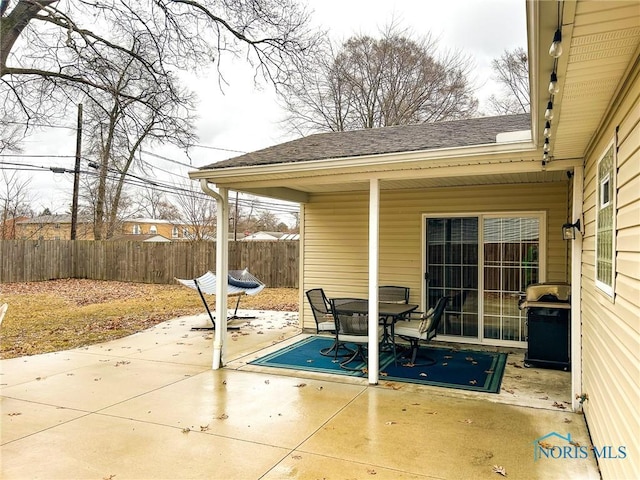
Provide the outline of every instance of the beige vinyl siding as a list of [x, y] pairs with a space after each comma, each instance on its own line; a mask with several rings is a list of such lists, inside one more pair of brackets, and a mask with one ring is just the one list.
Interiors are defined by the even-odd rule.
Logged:
[[[561, 235], [561, 226], [567, 219], [568, 182], [541, 184], [487, 185], [472, 187], [448, 187], [414, 190], [382, 190], [380, 204], [380, 263], [379, 284], [401, 285], [411, 287], [411, 303], [422, 304], [423, 273], [422, 230], [423, 215], [470, 215], [497, 212], [546, 212], [546, 229], [547, 248], [546, 281], [567, 281], [567, 246]], [[304, 248], [302, 254], [302, 290], [323, 287], [329, 297], [347, 296], [368, 297], [368, 192], [315, 194], [304, 208]], [[313, 328], [314, 324], [308, 304], [305, 298], [301, 311], [304, 328]]]
[[[584, 190], [585, 232], [582, 260], [583, 390], [590, 397], [583, 407], [594, 445], [626, 445], [627, 459], [599, 460], [603, 478], [636, 478], [640, 467], [638, 440], [640, 425], [638, 410], [640, 403], [640, 97], [640, 84], [637, 77], [620, 96], [619, 107], [607, 120], [586, 162]], [[616, 192], [616, 250], [614, 298], [607, 296], [595, 287], [595, 226], [597, 161], [615, 136], [616, 126], [618, 130], [617, 172], [615, 180]]]

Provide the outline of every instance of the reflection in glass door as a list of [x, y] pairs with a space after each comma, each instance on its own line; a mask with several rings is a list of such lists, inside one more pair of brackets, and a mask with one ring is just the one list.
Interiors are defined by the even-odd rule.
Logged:
[[478, 338], [478, 217], [460, 217], [458, 218], [426, 218], [426, 250], [427, 308], [433, 307], [441, 296], [449, 296], [449, 303], [440, 326], [439, 334], [454, 336]]
[[517, 307], [520, 296], [529, 284], [538, 282], [540, 275], [539, 253], [540, 231], [540, 221], [538, 217], [500, 217], [500, 218], [483, 218], [483, 254], [484, 258], [483, 313], [483, 336], [487, 339], [518, 341], [526, 341], [526, 327], [525, 314]]

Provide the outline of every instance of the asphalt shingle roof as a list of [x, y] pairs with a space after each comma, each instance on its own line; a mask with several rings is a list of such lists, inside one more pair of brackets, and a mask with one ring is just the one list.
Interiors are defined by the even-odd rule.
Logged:
[[497, 134], [530, 129], [530, 114], [525, 114], [504, 116], [486, 117], [444, 122], [397, 126], [341, 132], [334, 132], [315, 134], [205, 166], [200, 169], [215, 169], [298, 162], [327, 159], [426, 150], [441, 148], [460, 147], [495, 143]]

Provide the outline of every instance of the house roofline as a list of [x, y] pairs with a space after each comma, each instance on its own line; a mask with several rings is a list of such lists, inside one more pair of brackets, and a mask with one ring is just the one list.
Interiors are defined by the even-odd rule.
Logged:
[[482, 158], [490, 155], [494, 160], [497, 154], [507, 157], [515, 154], [520, 155], [529, 153], [537, 158], [537, 152], [534, 143], [528, 140], [523, 142], [507, 142], [500, 144], [495, 143], [462, 147], [443, 148], [415, 151], [356, 156], [273, 164], [219, 168], [203, 169], [189, 172], [189, 178], [194, 179], [209, 179], [213, 177], [220, 179], [238, 177], [239, 175], [253, 177], [271, 174], [287, 173], [289, 175], [299, 173], [315, 174], [320, 171], [340, 170], [365, 167], [369, 170], [373, 167], [398, 165], [402, 163], [460, 159], [467, 162], [473, 157], [478, 157], [478, 163], [483, 163]]

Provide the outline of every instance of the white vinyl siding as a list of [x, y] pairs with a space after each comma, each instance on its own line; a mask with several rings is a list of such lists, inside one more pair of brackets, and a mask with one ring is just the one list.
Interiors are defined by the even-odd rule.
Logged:
[[[636, 478], [640, 467], [640, 450], [638, 446], [640, 391], [640, 150], [640, 83], [636, 66], [635, 78], [621, 94], [618, 110], [614, 111], [603, 125], [601, 136], [596, 140], [585, 164], [584, 203], [585, 234], [583, 243], [581, 312], [582, 316], [582, 389], [590, 398], [584, 405], [585, 415], [594, 445], [627, 445], [627, 459], [600, 460], [599, 465], [603, 478]], [[610, 192], [616, 208], [615, 232], [615, 302], [596, 285], [596, 206], [598, 191], [598, 161], [609, 145], [615, 134], [618, 125], [614, 189]]]
[[[401, 285], [411, 287], [411, 303], [423, 304], [423, 241], [422, 220], [424, 215], [454, 215], [471, 211], [486, 213], [509, 213], [540, 211], [546, 212], [546, 260], [546, 281], [568, 281], [566, 243], [562, 240], [561, 227], [566, 220], [568, 183], [562, 182], [545, 184], [488, 185], [473, 187], [446, 187], [425, 189], [381, 191], [380, 246], [380, 266], [379, 283]], [[368, 192], [321, 194], [312, 195], [310, 202], [303, 207], [304, 237], [302, 290], [320, 287], [324, 288], [328, 296], [367, 296], [368, 242]], [[305, 300], [301, 313], [304, 328], [310, 328], [315, 324]]]

